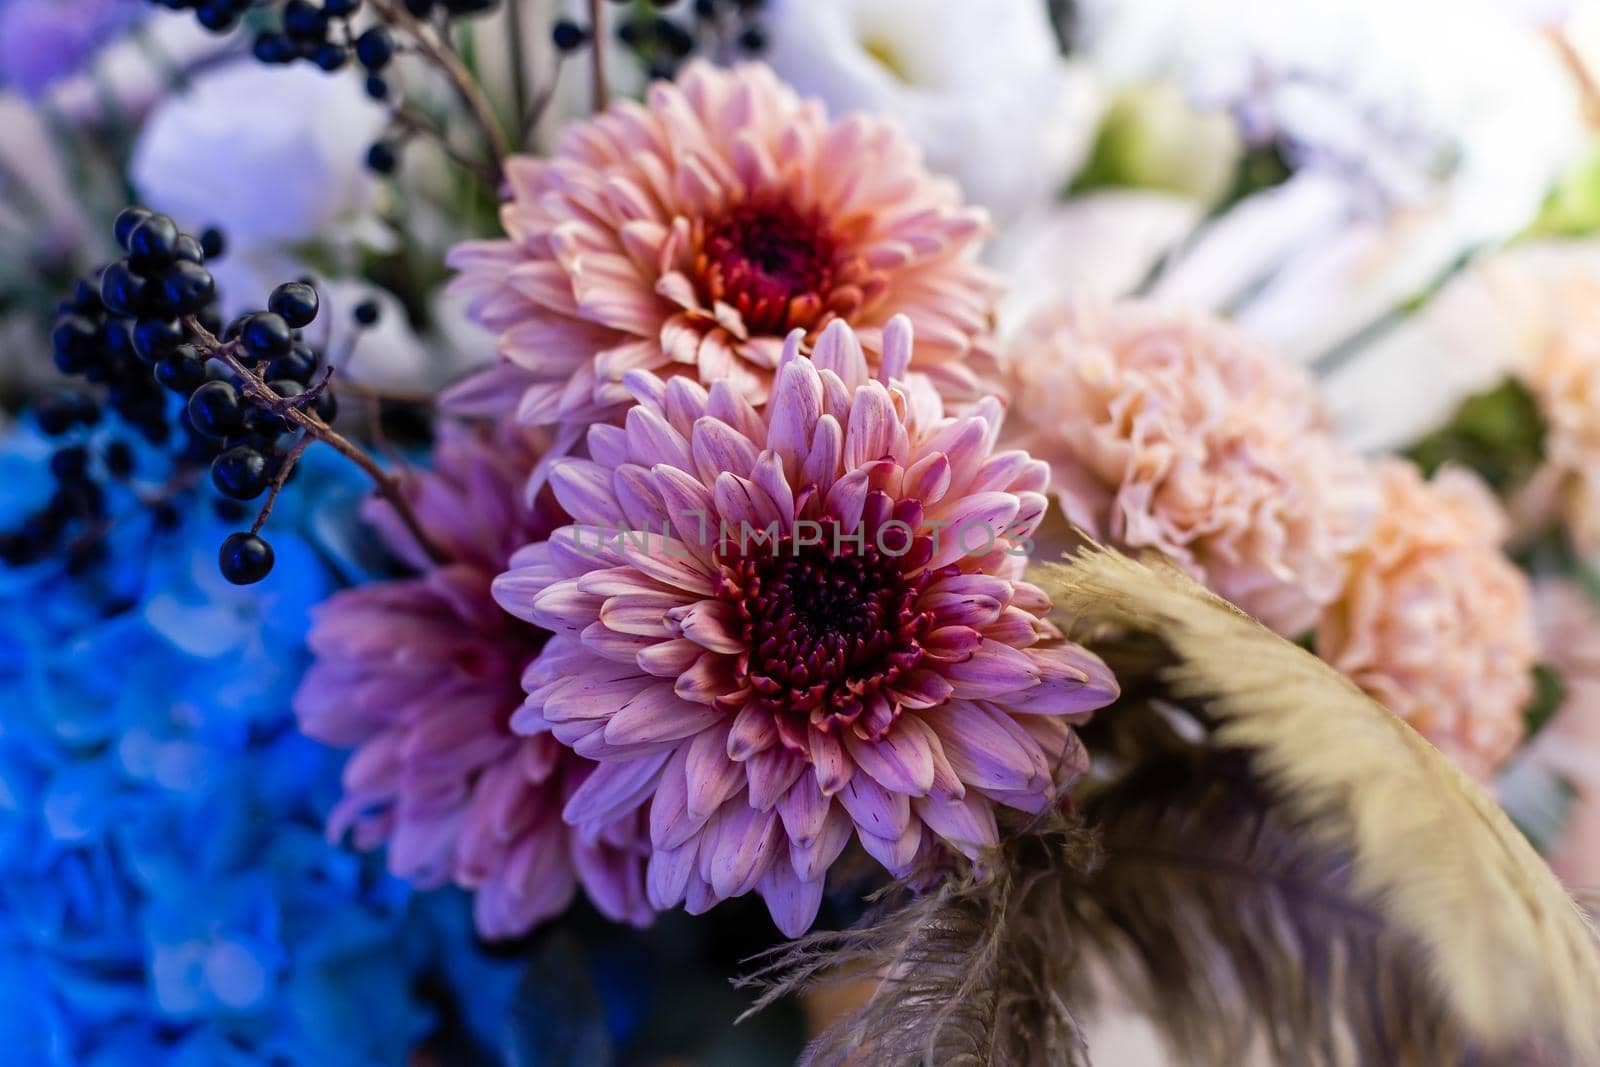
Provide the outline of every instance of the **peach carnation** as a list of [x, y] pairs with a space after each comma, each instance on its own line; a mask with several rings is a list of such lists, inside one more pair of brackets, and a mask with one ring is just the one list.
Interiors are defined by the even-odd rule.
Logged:
[[1590, 284], [1571, 294], [1570, 305], [1583, 308], [1578, 321], [1552, 333], [1546, 344], [1534, 354], [1522, 374], [1523, 380], [1536, 399], [1545, 424], [1544, 465], [1535, 476], [1523, 503], [1531, 506], [1542, 496], [1563, 518], [1575, 543], [1586, 553], [1600, 550], [1600, 340], [1595, 333], [1593, 302], [1600, 298], [1600, 285]]
[[510, 198], [500, 210], [506, 238], [462, 244], [448, 257], [475, 321], [497, 334], [501, 364], [459, 385], [448, 399], [458, 410], [486, 414], [514, 409], [524, 424], [565, 426], [569, 442], [588, 423], [614, 416], [631, 401], [621, 379], [630, 370], [689, 375], [704, 385], [725, 379], [754, 404], [764, 403], [788, 331], [800, 328], [813, 338], [834, 319], [851, 324], [873, 361], [881, 350], [881, 327], [897, 312], [912, 320], [918, 339], [917, 365], [949, 399], [980, 395], [978, 370], [992, 362], [987, 339], [997, 285], [970, 257], [987, 226], [982, 210], [963, 206], [955, 183], [927, 173], [913, 144], [893, 126], [861, 114], [830, 121], [819, 101], [801, 99], [762, 65], [725, 70], [693, 62], [675, 83], [655, 83], [643, 103], [621, 100], [594, 118], [568, 126], [549, 159], [513, 158], [507, 165]]
[[1097, 538], [1128, 548], [1156, 548], [1219, 593], [1287, 636], [1304, 633], [1343, 586], [1344, 558], [1360, 545], [1375, 499], [1359, 462], [1343, 454], [1326, 431], [1310, 380], [1220, 321], [1133, 302], [1111, 303], [1068, 301], [1043, 310], [1025, 326], [1007, 353], [1004, 369], [1020, 431], [1013, 443], [1052, 465], [1052, 489], [1067, 518]]
[[1486, 782], [1523, 737], [1523, 711], [1533, 697], [1537, 645], [1528, 582], [1500, 549], [1507, 525], [1503, 511], [1479, 478], [1463, 470], [1446, 469], [1428, 483], [1408, 461], [1381, 461], [1375, 469], [1384, 505], [1367, 544], [1353, 560], [1349, 583], [1341, 599], [1327, 612], [1315, 635], [1317, 652], [1424, 735], [1475, 778]]

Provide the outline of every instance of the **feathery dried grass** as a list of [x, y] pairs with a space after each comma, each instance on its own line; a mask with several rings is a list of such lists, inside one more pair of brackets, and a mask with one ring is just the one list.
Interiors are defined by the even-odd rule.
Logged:
[[[1091, 549], [1069, 566], [1040, 570], [1065, 622], [1115, 662], [1125, 697], [1100, 717], [1098, 754], [1123, 769], [1084, 793], [1079, 815], [1013, 833], [987, 862], [918, 899], [901, 888], [857, 929], [803, 939], [771, 958], [752, 982], [769, 986], [764, 1002], [807, 985], [874, 972], [885, 976], [870, 1001], [813, 1044], [807, 1063], [1085, 1065], [1091, 1060], [1074, 1013], [1091, 1009], [1107, 977], [1161, 1029], [1186, 1063], [1236, 1067], [1263, 1053], [1280, 1064], [1403, 1067], [1581, 1065], [1598, 1059], [1600, 968], [1589, 923], [1499, 809], [1414, 732], [1314, 657], [1266, 630], [1171, 568], [1140, 565], [1113, 552]], [[1174, 706], [1197, 717], [1203, 730], [1174, 729]]]
[[1485, 1056], [1549, 1054], [1571, 1064], [1600, 1062], [1600, 963], [1592, 927], [1535, 851], [1493, 802], [1413, 730], [1312, 654], [1274, 635], [1170, 566], [1139, 564], [1109, 549], [1083, 551], [1070, 566], [1046, 565], [1038, 576], [1055, 599], [1061, 617], [1078, 630], [1117, 629], [1156, 636], [1175, 659], [1160, 675], [1177, 699], [1199, 703], [1215, 723], [1213, 746], [1242, 751], [1281, 815], [1301, 828], [1324, 854], [1348, 856], [1351, 891], [1378, 912], [1387, 928], [1412, 939], [1452, 1021]]

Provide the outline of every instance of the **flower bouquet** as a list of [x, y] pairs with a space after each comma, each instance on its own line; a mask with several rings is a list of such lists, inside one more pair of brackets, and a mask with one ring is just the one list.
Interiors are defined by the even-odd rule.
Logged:
[[1600, 283], [1600, 23], [1577, 6], [1315, 0], [1283, 10], [1162, 0], [0, 0], [0, 873], [0, 1031], [22, 1064], [1440, 1064], [1600, 1064], [1600, 959], [1583, 892], [1600, 874], [1600, 346], [1590, 335]]

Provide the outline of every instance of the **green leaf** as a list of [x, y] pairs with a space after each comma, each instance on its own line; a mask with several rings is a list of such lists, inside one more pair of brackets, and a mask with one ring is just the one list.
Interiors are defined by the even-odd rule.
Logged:
[[1494, 389], [1467, 397], [1445, 425], [1414, 444], [1406, 453], [1429, 475], [1449, 463], [1473, 470], [1498, 491], [1504, 492], [1523, 482], [1543, 461], [1545, 425], [1534, 396], [1520, 381], [1509, 378]]
[[1549, 723], [1564, 701], [1566, 694], [1566, 688], [1558, 673], [1544, 664], [1537, 664], [1532, 671], [1536, 688], [1534, 698], [1524, 710], [1525, 740], [1531, 740]]

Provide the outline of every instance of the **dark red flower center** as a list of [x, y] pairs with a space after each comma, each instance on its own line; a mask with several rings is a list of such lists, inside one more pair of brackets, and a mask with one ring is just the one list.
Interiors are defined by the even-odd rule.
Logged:
[[920, 544], [898, 557], [845, 542], [841, 552], [828, 537], [822, 545], [797, 544], [788, 536], [722, 556], [723, 582], [718, 595], [736, 606], [747, 651], [738, 658], [738, 674], [758, 702], [781, 716], [797, 716], [824, 732], [855, 721], [863, 712], [866, 700], [914, 668], [923, 656], [920, 640], [931, 624], [931, 615], [916, 611], [918, 597], [932, 575], [924, 570], [909, 574], [908, 560], [925, 559], [929, 551]]
[[720, 301], [738, 310], [750, 333], [778, 333], [797, 326], [809, 328], [821, 311], [832, 286], [836, 256], [835, 243], [816, 213], [804, 214], [785, 202], [762, 204], [744, 203], [734, 206], [706, 224], [700, 240], [696, 265], [701, 297], [709, 303]]

